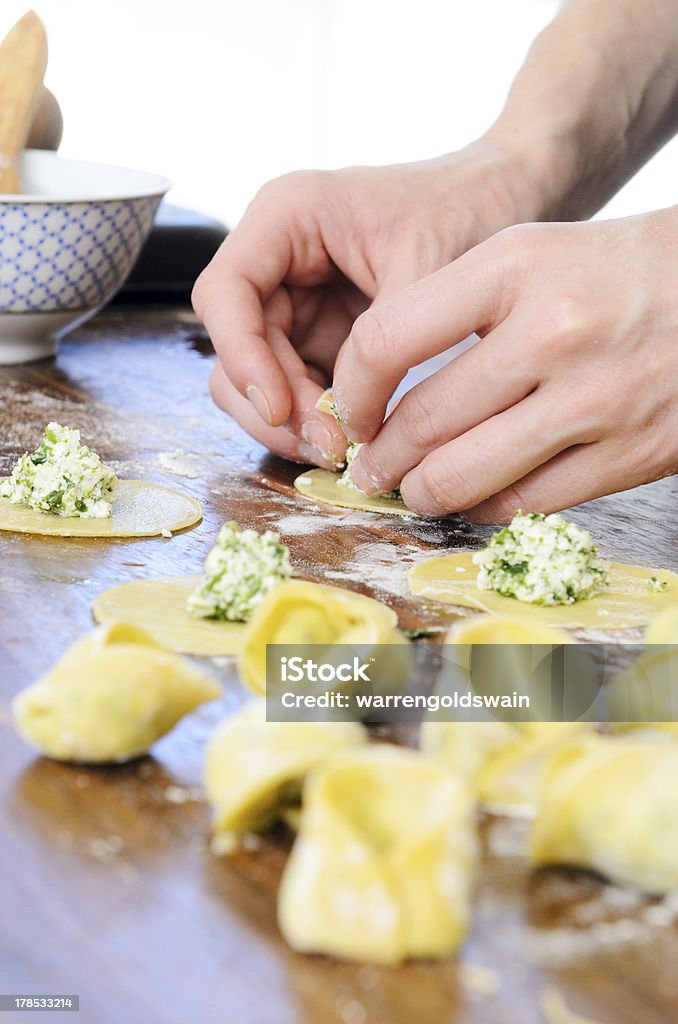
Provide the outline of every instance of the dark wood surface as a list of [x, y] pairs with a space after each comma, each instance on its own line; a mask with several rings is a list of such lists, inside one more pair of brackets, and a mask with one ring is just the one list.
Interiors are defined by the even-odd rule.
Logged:
[[[479, 545], [486, 534], [457, 519], [433, 523], [394, 520], [312, 506], [292, 490], [296, 467], [271, 457], [211, 404], [206, 388], [213, 349], [187, 309], [111, 309], [66, 341], [56, 361], [0, 370], [0, 474], [8, 472], [17, 456], [37, 443], [42, 428], [51, 418], [75, 427], [121, 475], [177, 485], [201, 500], [206, 511], [203, 524], [170, 540], [102, 541], [0, 535], [0, 993], [79, 993], [81, 1013], [60, 1015], [87, 1024], [230, 1022], [243, 1024], [534, 1024], [548, 1020], [541, 1006], [545, 989], [559, 989], [570, 1008], [601, 1024], [664, 1024], [678, 1019], [678, 938], [673, 924], [678, 904], [640, 899], [584, 875], [528, 871], [521, 855], [525, 826], [502, 818], [483, 822], [484, 859], [472, 934], [458, 959], [379, 970], [294, 954], [286, 948], [275, 922], [275, 892], [290, 838], [281, 833], [224, 860], [208, 853], [209, 815], [199, 790], [203, 742], [216, 722], [245, 699], [231, 665], [211, 667], [225, 685], [225, 699], [188, 718], [145, 759], [116, 769], [83, 769], [36, 758], [9, 726], [9, 699], [51, 665], [67, 645], [91, 627], [90, 602], [99, 591], [124, 580], [197, 572], [219, 526], [228, 517], [248, 526], [279, 528], [300, 574], [370, 592], [397, 607], [403, 625], [443, 628], [452, 618], [442, 608], [408, 599], [403, 572], [426, 553]], [[677, 482], [676, 478], [583, 507], [572, 516], [589, 527], [610, 557], [678, 569]], [[33, 1019], [37, 1015], [5, 1013], [0, 1024]], [[189, 458], [168, 460], [180, 448]]]

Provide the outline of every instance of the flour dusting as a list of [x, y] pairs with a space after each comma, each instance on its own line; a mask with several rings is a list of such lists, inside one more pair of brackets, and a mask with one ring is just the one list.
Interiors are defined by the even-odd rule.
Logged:
[[157, 457], [160, 464], [163, 468], [175, 475], [193, 479], [200, 477], [201, 473], [201, 461], [198, 455], [187, 453], [182, 449], [178, 449], [172, 452], [160, 452]]
[[337, 580], [359, 580], [386, 594], [402, 597], [410, 596], [406, 576], [407, 569], [430, 556], [430, 552], [423, 551], [414, 545], [393, 545], [383, 542], [366, 542], [356, 546], [352, 560], [342, 569], [325, 569], [325, 577]]

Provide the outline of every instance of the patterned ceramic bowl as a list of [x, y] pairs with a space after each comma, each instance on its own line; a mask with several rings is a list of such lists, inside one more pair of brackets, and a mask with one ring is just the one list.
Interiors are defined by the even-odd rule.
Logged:
[[151, 173], [113, 166], [65, 159], [51, 152], [28, 151], [23, 155], [21, 169], [22, 195], [0, 194], [0, 363], [20, 363], [55, 354], [60, 334], [86, 320], [105, 304], [124, 283], [149, 232], [160, 201], [172, 183]]

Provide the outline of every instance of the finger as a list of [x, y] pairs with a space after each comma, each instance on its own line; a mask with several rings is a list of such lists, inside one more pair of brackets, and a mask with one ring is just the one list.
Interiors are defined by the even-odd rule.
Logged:
[[293, 323], [287, 333], [306, 363], [315, 362], [326, 369], [331, 374], [334, 368], [337, 353], [345, 341], [355, 320], [369, 306], [369, 301], [358, 289], [351, 285], [334, 284], [318, 288], [305, 288], [291, 287], [287, 289], [290, 297], [293, 313]]
[[320, 464], [335, 469], [344, 462], [346, 449], [346, 438], [333, 416], [317, 411], [316, 404], [326, 388], [311, 378], [308, 368], [280, 327], [271, 325], [267, 333], [268, 343], [287, 376], [290, 390], [291, 402], [290, 414], [284, 428], [302, 441], [316, 448], [320, 454]]
[[506, 272], [505, 245], [491, 246], [493, 239], [465, 254], [453, 263], [372, 307], [356, 321], [338, 359], [333, 389], [345, 431], [353, 441], [370, 441], [381, 427], [389, 398], [409, 368], [457, 344], [475, 330], [486, 331], [502, 322], [511, 308], [513, 287]]
[[353, 481], [365, 493], [384, 493], [399, 485], [406, 473], [422, 462], [429, 453], [521, 401], [539, 385], [540, 379], [535, 366], [515, 356], [516, 334], [508, 319], [502, 326], [405, 394], [392, 411], [374, 440], [362, 447], [352, 466]]
[[309, 442], [303, 440], [284, 427], [272, 427], [261, 419], [250, 401], [241, 396], [224, 372], [223, 368], [217, 361], [210, 379], [210, 390], [215, 403], [234, 418], [250, 435], [277, 455], [290, 460], [317, 465], [330, 470], [335, 468], [331, 462], [325, 458], [321, 450]]
[[412, 510], [425, 515], [441, 515], [470, 508], [506, 488], [575, 443], [588, 440], [577, 423], [554, 416], [554, 407], [550, 392], [545, 388], [537, 391], [520, 403], [479, 425], [428, 455], [423, 462], [404, 477], [401, 484], [403, 500]]
[[[258, 202], [247, 212], [238, 226], [228, 237], [196, 283], [193, 293], [194, 308], [206, 327], [227, 375], [239, 392], [250, 399], [259, 413], [269, 424], [277, 426], [285, 422], [290, 415], [291, 399], [287, 378], [267, 343], [264, 304], [287, 277], [293, 260], [292, 239], [297, 232], [290, 206], [282, 210], [278, 204]], [[322, 261], [327, 258], [315, 253], [318, 275], [331, 270]]]
[[464, 515], [472, 522], [486, 524], [509, 522], [518, 508], [526, 512], [558, 512], [586, 501], [629, 488], [643, 482], [642, 475], [630, 478], [622, 450], [613, 450], [611, 444], [601, 441], [591, 444], [574, 446], [487, 499], [467, 510]]

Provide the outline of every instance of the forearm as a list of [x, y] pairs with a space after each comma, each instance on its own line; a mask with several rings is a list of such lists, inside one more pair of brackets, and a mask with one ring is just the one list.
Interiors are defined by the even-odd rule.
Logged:
[[524, 219], [558, 220], [587, 218], [603, 205], [678, 129], [678, 0], [569, 0], [556, 18], [535, 41], [513, 85], [501, 115], [486, 135], [487, 140], [514, 153], [525, 180], [516, 186]]

